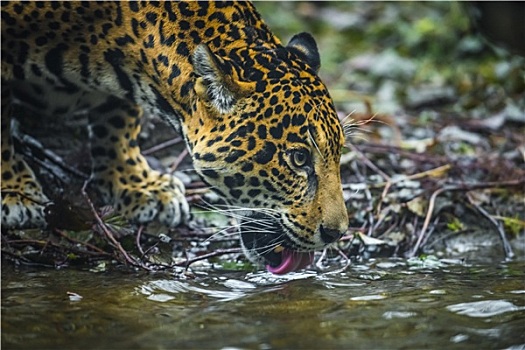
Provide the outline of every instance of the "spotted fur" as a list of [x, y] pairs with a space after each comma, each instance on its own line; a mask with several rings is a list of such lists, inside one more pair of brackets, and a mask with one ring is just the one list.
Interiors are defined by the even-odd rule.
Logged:
[[[341, 189], [339, 162], [344, 136], [328, 91], [316, 74], [320, 64], [316, 43], [308, 33], [297, 34], [286, 47], [271, 33], [251, 3], [239, 2], [160, 2], [156, 1], [124, 2], [10, 2], [2, 4], [2, 225], [10, 227], [43, 226], [42, 204], [48, 201], [29, 166], [14, 151], [10, 135], [11, 105], [22, 105], [37, 120], [42, 114], [62, 118], [75, 113], [87, 111], [89, 117], [92, 166], [91, 184], [100, 190], [104, 199], [133, 222], [147, 223], [157, 219], [169, 227], [188, 221], [189, 209], [184, 196], [184, 186], [177, 178], [151, 170], [138, 149], [137, 140], [143, 111], [162, 118], [182, 134], [193, 158], [195, 168], [210, 185], [232, 205], [241, 208], [243, 218], [271, 222], [273, 237], [269, 241], [293, 250], [308, 251], [321, 248], [335, 240], [347, 229], [348, 219]], [[255, 243], [247, 248], [249, 254], [257, 247]]]

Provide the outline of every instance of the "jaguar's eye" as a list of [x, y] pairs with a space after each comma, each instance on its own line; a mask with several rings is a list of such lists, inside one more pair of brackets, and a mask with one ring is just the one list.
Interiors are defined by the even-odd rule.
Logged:
[[295, 167], [300, 168], [304, 167], [310, 163], [310, 156], [309, 152], [305, 149], [297, 149], [292, 151], [291, 158], [292, 163]]

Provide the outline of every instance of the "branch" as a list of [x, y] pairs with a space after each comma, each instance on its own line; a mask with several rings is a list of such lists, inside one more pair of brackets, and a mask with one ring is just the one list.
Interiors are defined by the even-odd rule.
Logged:
[[[431, 219], [435, 203], [437, 196], [444, 192], [451, 191], [468, 191], [481, 189], [498, 188], [514, 187], [525, 186], [525, 179], [521, 179], [517, 180], [513, 180], [498, 182], [492, 182], [468, 183], [448, 185], [437, 190], [433, 193], [430, 199], [426, 217], [422, 228], [417, 241], [413, 249], [408, 255], [408, 257], [412, 257], [416, 254], [419, 249], [422, 242]], [[507, 256], [507, 249], [506, 251], [505, 250]]]

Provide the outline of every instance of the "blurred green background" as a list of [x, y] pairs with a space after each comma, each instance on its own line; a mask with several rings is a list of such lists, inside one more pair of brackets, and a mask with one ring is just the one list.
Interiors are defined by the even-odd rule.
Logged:
[[[317, 40], [322, 60], [321, 76], [330, 89], [339, 107], [345, 111], [363, 108], [349, 100], [348, 91], [375, 98], [376, 111], [382, 113], [394, 113], [402, 107], [416, 108], [428, 105], [437, 108], [460, 113], [467, 117], [481, 117], [504, 110], [514, 118], [519, 118], [518, 113], [524, 111], [525, 91], [525, 58], [489, 44], [475, 29], [472, 16], [477, 10], [465, 2], [257, 2], [256, 6], [271, 29], [285, 42], [295, 33], [303, 31], [311, 32]], [[508, 23], [509, 19], [496, 13], [496, 19], [501, 18], [501, 23]]]

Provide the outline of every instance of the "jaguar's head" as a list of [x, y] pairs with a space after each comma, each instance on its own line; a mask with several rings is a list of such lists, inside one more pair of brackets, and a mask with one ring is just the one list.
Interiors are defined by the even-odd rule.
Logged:
[[224, 58], [213, 53], [204, 45], [198, 47], [192, 57], [195, 71], [195, 79], [191, 121], [184, 123], [185, 135], [192, 152], [195, 167], [207, 183], [230, 203], [236, 215], [240, 215], [242, 244], [247, 255], [253, 261], [262, 263], [273, 273], [281, 274], [304, 267], [312, 262], [313, 251], [323, 248], [339, 239], [348, 227], [348, 217], [342, 194], [339, 164], [344, 135], [332, 101], [326, 88], [316, 74], [320, 64], [316, 43], [308, 33], [302, 33], [293, 37], [287, 46], [270, 49], [262, 47], [239, 48]]

